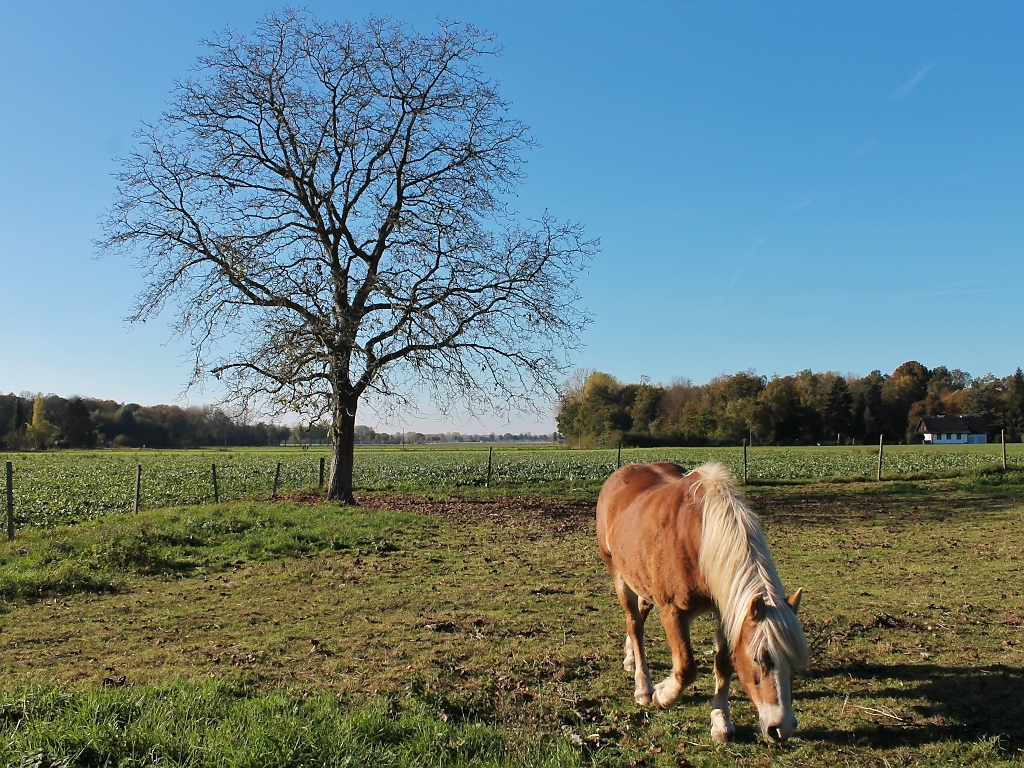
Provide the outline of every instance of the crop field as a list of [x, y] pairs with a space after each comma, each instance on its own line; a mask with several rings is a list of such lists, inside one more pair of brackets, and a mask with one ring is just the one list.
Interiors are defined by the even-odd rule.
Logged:
[[[278, 462], [281, 466], [278, 490], [283, 494], [314, 488], [318, 483], [320, 458], [330, 459], [326, 449], [301, 450], [292, 448], [195, 451], [89, 451], [0, 454], [0, 460], [14, 462], [16, 525], [43, 526], [87, 520], [106, 513], [133, 509], [136, 466], [142, 464], [141, 508], [204, 503], [213, 499], [212, 464], [216, 464], [220, 500], [270, 497]], [[487, 480], [488, 450], [480, 447], [459, 448], [437, 447], [404, 450], [357, 447], [354, 480], [357, 491], [415, 491], [483, 487]], [[545, 488], [560, 491], [576, 490], [595, 491], [616, 466], [618, 458], [616, 450], [573, 450], [562, 447], [501, 448], [494, 450], [490, 487], [509, 489]], [[826, 479], [865, 480], [877, 476], [877, 447], [760, 448], [748, 449], [748, 476], [752, 482], [805, 482]], [[1001, 466], [1000, 445], [978, 446], [896, 446], [885, 449], [883, 473], [886, 478], [943, 477]], [[623, 463], [668, 460], [692, 467], [709, 460], [720, 461], [742, 477], [743, 457], [742, 448], [623, 449]], [[1024, 444], [1007, 445], [1008, 461], [1013, 465], [1024, 464]]]
[[[810, 672], [794, 680], [794, 708], [801, 725], [786, 745], [772, 748], [760, 738], [756, 713], [735, 681], [732, 698], [737, 741], [721, 746], [709, 740], [712, 622], [704, 618], [693, 625], [700, 676], [676, 709], [643, 709], [632, 702], [632, 678], [622, 670], [623, 617], [594, 541], [594, 490], [529, 494], [502, 487], [364, 492], [360, 508], [339, 508], [310, 498], [189, 505], [130, 514], [112, 512], [74, 524], [25, 529], [12, 543], [0, 543], [0, 669], [0, 764], [16, 766], [341, 766], [345, 765], [628, 766], [1024, 766], [1024, 469], [985, 470], [932, 479], [754, 484], [747, 488], [785, 585], [806, 588], [800, 614], [813, 651]], [[648, 622], [652, 672], [657, 680], [668, 673], [670, 658], [656, 610]]]

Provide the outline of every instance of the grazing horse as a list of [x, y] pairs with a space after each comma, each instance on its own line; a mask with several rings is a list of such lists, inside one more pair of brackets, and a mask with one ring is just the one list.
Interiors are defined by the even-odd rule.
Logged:
[[[802, 590], [787, 598], [766, 546], [759, 521], [736, 488], [727, 469], [713, 462], [688, 472], [672, 462], [626, 465], [611, 475], [602, 488], [597, 505], [597, 539], [626, 616], [625, 670], [634, 673], [636, 702], [665, 709], [675, 704], [697, 673], [691, 645], [690, 624], [694, 616], [713, 611], [718, 617], [714, 670], [716, 685], [711, 714], [711, 734], [714, 741], [725, 742], [736, 733], [729, 717], [728, 688], [734, 670], [758, 711], [762, 733], [773, 743], [781, 743], [794, 733], [797, 723], [792, 708], [791, 681], [793, 672], [806, 668], [809, 654], [806, 639], [796, 615]], [[658, 605], [672, 654], [673, 672], [653, 689], [643, 641], [644, 622], [653, 605]]]

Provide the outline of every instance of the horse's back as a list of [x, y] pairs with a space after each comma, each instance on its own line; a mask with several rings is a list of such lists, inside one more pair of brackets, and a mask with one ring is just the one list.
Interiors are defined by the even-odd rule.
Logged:
[[602, 558], [612, 573], [623, 576], [634, 590], [661, 603], [686, 582], [691, 585], [696, 577], [696, 560], [700, 545], [701, 512], [692, 486], [701, 478], [668, 461], [649, 464], [627, 465], [611, 475], [602, 488], [597, 504], [597, 535]]
[[678, 465], [668, 462], [658, 462], [649, 464], [630, 464], [618, 469], [605, 481], [600, 492], [597, 507], [597, 533], [603, 557], [606, 553], [606, 531], [611, 519], [616, 517], [640, 496], [648, 491], [662, 486], [673, 479], [678, 479], [685, 475], [685, 470]]
[[628, 505], [645, 492], [656, 489], [683, 478], [686, 474], [686, 470], [677, 464], [670, 462], [655, 462], [647, 464], [629, 464], [618, 469], [605, 481], [599, 496], [597, 513], [599, 518], [610, 511], [620, 509]]

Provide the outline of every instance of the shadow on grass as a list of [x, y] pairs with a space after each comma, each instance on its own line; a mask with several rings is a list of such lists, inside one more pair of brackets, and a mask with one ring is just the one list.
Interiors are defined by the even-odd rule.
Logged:
[[982, 489], [965, 484], [955, 485], [938, 482], [915, 483], [898, 481], [871, 486], [815, 486], [784, 493], [763, 492], [753, 496], [754, 505], [763, 520], [808, 526], [824, 525], [829, 526], [848, 521], [869, 522], [875, 521], [903, 525], [916, 522], [940, 523], [964, 518], [966, 513], [973, 516], [1000, 512], [1020, 506], [1022, 486], [1016, 485], [1005, 488], [986, 487]]
[[[877, 681], [884, 686], [887, 681], [900, 681], [909, 685], [884, 687], [871, 690], [871, 697], [905, 700], [907, 704], [898, 711], [890, 711], [882, 707], [859, 707], [869, 722], [850, 731], [823, 729], [800, 730], [803, 738], [842, 744], [857, 744], [875, 747], [915, 746], [944, 741], [996, 739], [1001, 748], [1014, 752], [1024, 749], [1024, 669], [999, 664], [975, 667], [949, 667], [911, 664], [869, 665], [840, 665], [818, 671], [831, 676], [851, 676], [856, 679]], [[827, 698], [832, 694], [806, 692], [801, 699]]]

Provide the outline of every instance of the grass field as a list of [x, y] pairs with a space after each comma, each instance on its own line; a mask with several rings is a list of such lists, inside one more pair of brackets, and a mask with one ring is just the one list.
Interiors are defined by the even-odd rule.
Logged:
[[[358, 510], [309, 502], [308, 495], [271, 503], [251, 501], [150, 510], [136, 516], [113, 512], [76, 525], [28, 529], [0, 549], [0, 666], [6, 674], [0, 701], [0, 764], [11, 765], [311, 766], [316, 765], [824, 765], [883, 766], [1024, 765], [1024, 501], [1024, 471], [1014, 470], [912, 480], [754, 485], [746, 489], [765, 523], [770, 546], [786, 586], [807, 588], [801, 613], [813, 649], [812, 670], [795, 682], [794, 703], [801, 727], [782, 749], [759, 741], [756, 714], [734, 683], [734, 715], [740, 738], [728, 746], [712, 745], [708, 731], [712, 624], [704, 619], [694, 627], [701, 675], [679, 708], [663, 712], [640, 709], [632, 701], [632, 679], [621, 670], [622, 617], [593, 540], [594, 484], [529, 494], [507, 487], [364, 492]], [[655, 676], [666, 674], [671, 662], [656, 617], [652, 616], [650, 649]]]
[[[44, 526], [88, 520], [113, 511], [129, 511], [133, 508], [136, 465], [142, 465], [141, 508], [149, 509], [185, 504], [201, 504], [213, 500], [212, 465], [216, 463], [220, 500], [270, 497], [278, 462], [281, 466], [278, 489], [284, 493], [317, 487], [320, 458], [330, 459], [326, 448], [183, 451], [119, 450], [0, 454], [0, 460], [13, 462], [16, 525]], [[392, 491], [453, 490], [484, 487], [487, 480], [488, 452], [486, 446], [475, 445], [463, 447], [383, 448], [360, 446], [356, 453], [354, 482], [358, 491]], [[501, 447], [494, 451], [490, 487], [557, 494], [576, 491], [595, 492], [619, 461], [615, 450], [572, 450], [560, 446]], [[752, 482], [804, 482], [834, 479], [851, 481], [873, 479], [877, 471], [877, 447], [757, 448], [748, 450], [748, 473]], [[944, 477], [1001, 466], [1000, 445], [976, 446], [893, 446], [885, 449], [883, 472], [885, 477]], [[622, 462], [669, 460], [691, 467], [709, 460], [724, 462], [737, 476], [743, 472], [742, 448], [628, 449], [622, 451]], [[1007, 445], [1008, 461], [1012, 466], [1024, 466], [1024, 444]]]

